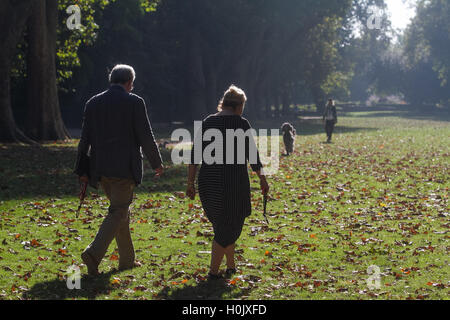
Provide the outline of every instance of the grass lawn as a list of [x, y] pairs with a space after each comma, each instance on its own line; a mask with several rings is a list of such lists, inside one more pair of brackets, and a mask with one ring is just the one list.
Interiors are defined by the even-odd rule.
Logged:
[[[120, 272], [114, 269], [118, 266], [116, 244], [112, 243], [100, 267], [104, 274], [94, 279], [82, 275], [80, 289], [69, 290], [66, 285], [67, 270], [72, 264], [80, 266], [83, 275], [87, 272], [79, 257], [82, 251], [92, 240], [107, 210], [108, 203], [102, 191], [91, 189], [79, 216], [76, 220], [78, 184], [72, 172], [76, 153], [76, 141], [60, 144], [48, 144], [38, 147], [0, 144], [0, 299], [335, 299], [450, 299], [449, 175], [450, 165], [450, 116], [420, 118], [397, 112], [357, 112], [341, 115], [331, 144], [326, 144], [322, 125], [297, 121], [295, 125], [298, 133], [295, 155], [280, 158], [280, 172], [269, 179], [271, 196], [268, 206], [270, 224], [266, 225], [262, 213], [262, 201], [256, 176], [251, 174], [253, 213], [247, 220], [237, 246], [237, 262], [239, 273], [232, 279], [211, 283], [205, 280], [209, 265], [212, 229], [204, 215], [198, 198], [193, 202], [184, 198], [186, 166], [170, 166], [168, 150], [164, 154], [168, 168], [164, 177], [158, 181], [147, 166], [144, 184], [138, 188], [133, 202], [131, 227], [137, 258], [144, 266], [131, 270]], [[368, 266], [378, 266], [380, 288], [368, 288]], [[283, 119], [269, 126], [262, 123], [254, 123], [255, 127], [278, 128]]]

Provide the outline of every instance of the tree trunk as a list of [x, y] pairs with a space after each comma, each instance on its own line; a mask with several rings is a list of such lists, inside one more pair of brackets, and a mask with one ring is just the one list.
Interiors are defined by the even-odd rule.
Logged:
[[27, 138], [17, 126], [13, 114], [11, 106], [10, 77], [11, 67], [13, 58], [16, 51], [17, 45], [21, 38], [28, 18], [32, 10], [34, 4], [33, 0], [14, 1], [6, 0], [0, 1], [0, 31], [0, 42], [2, 45], [0, 52], [0, 83], [0, 141], [5, 142], [18, 142], [33, 143], [33, 141]]
[[63, 140], [70, 137], [64, 125], [61, 115], [59, 104], [56, 76], [56, 64], [55, 57], [56, 53], [57, 5], [57, 0], [38, 0], [28, 23], [28, 40], [29, 46], [27, 58], [28, 86], [28, 112], [26, 124], [26, 133], [34, 139], [42, 141], [49, 140]]

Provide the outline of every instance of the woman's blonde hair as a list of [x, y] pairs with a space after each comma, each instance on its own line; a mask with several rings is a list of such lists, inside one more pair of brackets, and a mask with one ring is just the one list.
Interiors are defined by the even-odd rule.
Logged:
[[231, 85], [225, 92], [223, 98], [221, 99], [217, 108], [218, 111], [222, 111], [222, 107], [230, 107], [234, 109], [238, 107], [243, 106], [247, 100], [247, 98], [245, 92], [241, 89], [234, 85]]

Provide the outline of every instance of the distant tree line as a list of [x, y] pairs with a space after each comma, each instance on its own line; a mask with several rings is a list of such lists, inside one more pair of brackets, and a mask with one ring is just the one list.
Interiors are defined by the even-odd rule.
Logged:
[[[290, 106], [297, 103], [314, 103], [321, 109], [329, 92], [346, 85], [343, 80], [349, 71], [339, 69], [342, 63], [340, 46], [350, 34], [343, 32], [353, 17], [352, 8], [357, 2], [350, 0], [286, 0], [282, 1], [268, 0], [195, 0], [189, 1], [163, 0], [159, 2], [155, 12], [146, 15], [136, 0], [115, 2], [106, 8], [96, 20], [101, 26], [95, 46], [82, 49], [80, 54], [82, 67], [76, 71], [71, 87], [77, 88], [76, 104], [81, 105], [84, 99], [105, 86], [107, 70], [117, 63], [128, 63], [134, 66], [137, 72], [136, 91], [148, 100], [153, 120], [158, 121], [181, 121], [199, 119], [214, 111], [225, 89], [233, 83], [243, 88], [249, 97], [246, 113], [249, 118], [265, 118], [275, 116], [286, 116], [292, 111]], [[382, 5], [382, 1], [370, 1], [365, 4], [377, 2]]]
[[[365, 28], [372, 7], [387, 8], [383, 0], [166, 0], [80, 0], [76, 2], [81, 8], [83, 27], [79, 30], [68, 30], [65, 23], [68, 16], [65, 10], [74, 1], [66, 0], [5, 0], [0, 2], [0, 39], [5, 46], [0, 55], [0, 72], [11, 75], [0, 86], [0, 141], [35, 141], [64, 139], [68, 137], [64, 122], [70, 126], [79, 126], [84, 103], [92, 95], [106, 89], [108, 71], [117, 63], [126, 63], [135, 67], [137, 75], [134, 91], [146, 99], [153, 121], [167, 122], [200, 119], [214, 111], [224, 90], [232, 83], [242, 87], [248, 95], [246, 116], [253, 119], [291, 116], [297, 104], [315, 104], [320, 113], [329, 95], [341, 100], [363, 101], [372, 93], [402, 93], [409, 102], [418, 103], [448, 104], [449, 42], [448, 25], [449, 5], [447, 0], [419, 1], [417, 17], [399, 43], [393, 45], [390, 26], [387, 19], [380, 29]], [[354, 32], [356, 25], [361, 25], [359, 35]]]

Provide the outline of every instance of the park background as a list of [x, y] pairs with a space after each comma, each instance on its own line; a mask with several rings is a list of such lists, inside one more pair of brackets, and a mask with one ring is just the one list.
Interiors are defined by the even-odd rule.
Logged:
[[[450, 3], [445, 0], [414, 1], [392, 0], [256, 0], [194, 0], [190, 1], [102, 0], [7, 0], [0, 2], [0, 70], [2, 75], [0, 87], [0, 299], [120, 298], [127, 299], [375, 299], [449, 299], [449, 265], [448, 204], [449, 139]], [[270, 179], [269, 226], [264, 221], [256, 176], [251, 176], [253, 214], [247, 221], [238, 248], [239, 276], [218, 286], [205, 282], [212, 232], [198, 201], [191, 202], [184, 198], [186, 167], [171, 165], [170, 146], [161, 150], [167, 169], [164, 179], [154, 180], [148, 164], [144, 184], [138, 189], [133, 206], [132, 230], [138, 258], [144, 267], [125, 272], [116, 271], [117, 253], [113, 244], [101, 267], [105, 273], [94, 282], [82, 279], [82, 290], [67, 290], [67, 267], [81, 264], [80, 252], [90, 242], [108, 207], [103, 191], [90, 190], [79, 219], [75, 219], [78, 185], [72, 172], [84, 104], [93, 95], [108, 88], [107, 74], [116, 63], [128, 63], [136, 69], [135, 93], [145, 98], [156, 137], [165, 142], [176, 127], [192, 128], [192, 122], [215, 112], [220, 97], [232, 82], [245, 90], [249, 99], [244, 112], [255, 128], [277, 128], [288, 120], [297, 128], [296, 152], [290, 157], [280, 157], [280, 173]], [[336, 98], [339, 121], [332, 144], [324, 144], [325, 136], [320, 117], [328, 97]], [[81, 29], [71, 30], [66, 26], [67, 8], [75, 3], [81, 8]], [[367, 268], [373, 264], [380, 268], [381, 288], [369, 289]]]

